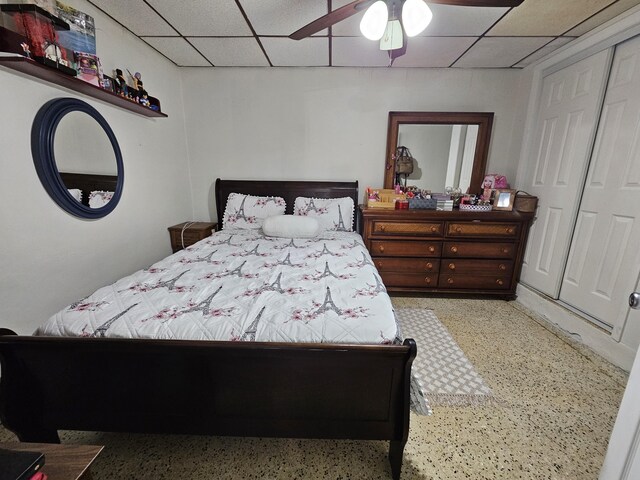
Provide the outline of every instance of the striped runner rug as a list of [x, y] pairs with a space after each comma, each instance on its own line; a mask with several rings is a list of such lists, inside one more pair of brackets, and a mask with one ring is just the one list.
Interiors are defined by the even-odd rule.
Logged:
[[431, 310], [418, 308], [401, 308], [396, 311], [402, 334], [404, 338], [412, 338], [417, 342], [418, 354], [412, 366], [412, 372], [419, 382], [430, 406], [469, 406], [500, 403], [475, 369], [448, 331]]

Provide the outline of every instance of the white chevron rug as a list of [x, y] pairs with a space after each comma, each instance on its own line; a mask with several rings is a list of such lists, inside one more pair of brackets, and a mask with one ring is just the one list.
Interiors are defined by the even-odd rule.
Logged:
[[419, 380], [430, 406], [468, 406], [492, 403], [502, 403], [495, 398], [491, 390], [484, 382], [448, 331], [431, 310], [415, 308], [403, 308], [395, 310], [404, 338], [412, 338], [417, 342], [418, 354], [412, 366], [412, 372]]

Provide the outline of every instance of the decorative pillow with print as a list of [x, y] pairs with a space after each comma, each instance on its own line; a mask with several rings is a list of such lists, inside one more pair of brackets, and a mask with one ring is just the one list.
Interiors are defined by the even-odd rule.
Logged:
[[115, 192], [107, 191], [91, 191], [89, 197], [88, 203], [90, 208], [100, 208], [108, 204], [112, 198]]
[[260, 229], [265, 218], [276, 215], [283, 215], [285, 212], [286, 204], [284, 199], [280, 197], [267, 197], [247, 195], [235, 193], [230, 193], [228, 197], [223, 218], [223, 229], [229, 228], [244, 229]]
[[349, 197], [344, 197], [331, 199], [296, 197], [294, 205], [294, 214], [297, 215], [316, 217], [320, 223], [322, 230], [341, 231], [353, 231], [354, 209], [354, 204], [353, 199]]

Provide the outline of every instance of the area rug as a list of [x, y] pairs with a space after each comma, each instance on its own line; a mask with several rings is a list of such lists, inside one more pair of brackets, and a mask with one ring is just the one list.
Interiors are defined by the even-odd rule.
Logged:
[[469, 406], [500, 403], [475, 369], [448, 331], [431, 310], [416, 308], [402, 308], [395, 311], [404, 338], [412, 338], [416, 341], [418, 349], [417, 356], [412, 365], [412, 372], [421, 385], [430, 406]]

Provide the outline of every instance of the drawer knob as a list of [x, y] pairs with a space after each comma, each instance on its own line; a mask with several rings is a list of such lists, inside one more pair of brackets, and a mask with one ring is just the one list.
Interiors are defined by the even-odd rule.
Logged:
[[497, 285], [502, 286], [504, 282], [503, 281], [502, 279], [497, 279], [496, 282]]
[[432, 233], [436, 233], [438, 230], [439, 229], [435, 226], [432, 226], [430, 230], [431, 230]]
[[458, 226], [460, 227], [456, 227], [455, 231], [458, 233], [461, 233], [462, 231], [462, 227]]
[[447, 279], [447, 283], [451, 285], [454, 283], [454, 279], [450, 277]]
[[448, 266], [449, 269], [451, 270], [455, 270], [456, 268], [455, 264], [454, 263], [450, 263]]
[[384, 246], [380, 245], [382, 246], [379, 246], [379, 250], [380, 252], [384, 252], [385, 249]]
[[427, 270], [431, 270], [433, 269], [433, 265], [430, 261], [429, 263], [427, 263], [425, 267], [426, 267]]
[[456, 246], [452, 246], [450, 249], [451, 252], [453, 253], [457, 253], [458, 251], [458, 247]]
[[381, 225], [380, 228], [380, 229], [383, 233], [386, 229], [386, 226], [385, 225]]
[[428, 249], [428, 250], [430, 253], [434, 253], [435, 251], [435, 247], [431, 246]]
[[502, 271], [506, 270], [506, 265], [502, 264], [501, 264], [498, 266], [499, 270], [503, 270]]
[[502, 253], [506, 254], [509, 253], [509, 248], [505, 247], [503, 248], [502, 249]]
[[513, 234], [515, 230], [513, 227], [508, 227], [506, 230], [507, 234]]
[[378, 262], [377, 265], [378, 269], [382, 269], [383, 264], [382, 262]]
[[426, 284], [430, 284], [431, 282], [431, 278], [429, 277], [425, 277], [425, 282]]

